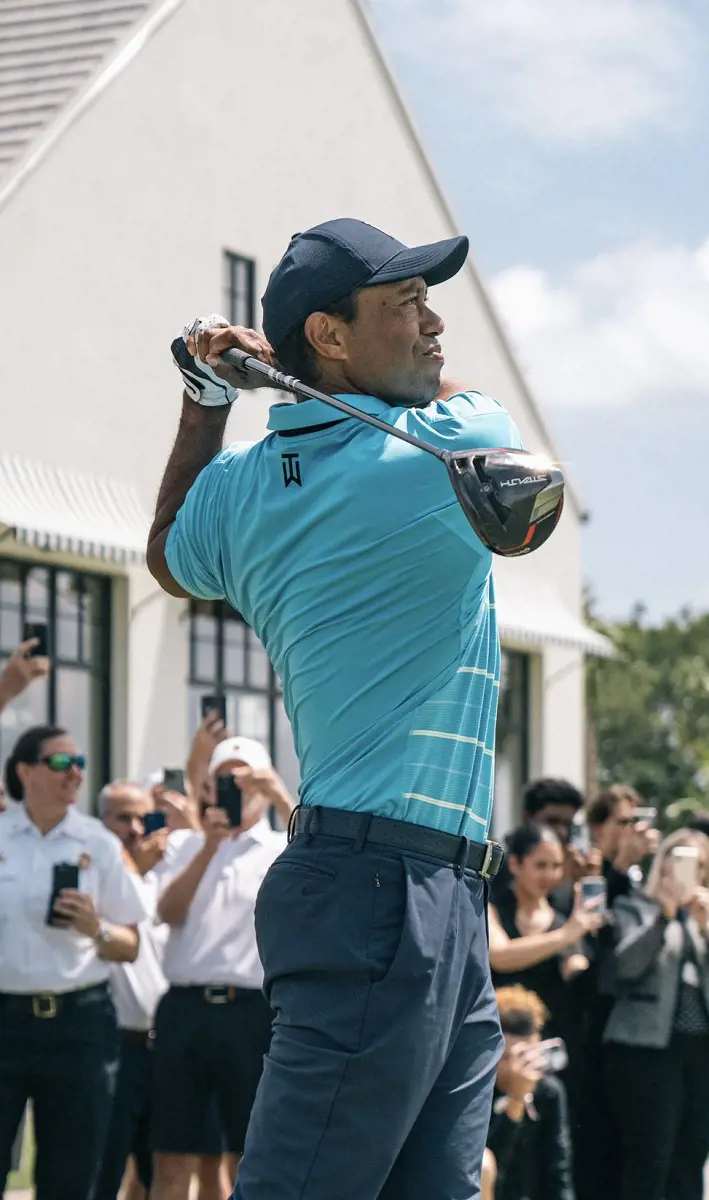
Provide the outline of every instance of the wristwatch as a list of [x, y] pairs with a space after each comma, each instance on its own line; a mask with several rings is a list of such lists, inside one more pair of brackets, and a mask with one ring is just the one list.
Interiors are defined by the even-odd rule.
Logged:
[[105, 946], [110, 941], [111, 933], [110, 928], [107, 923], [102, 920], [100, 920], [98, 932], [93, 939], [96, 945], [99, 950]]

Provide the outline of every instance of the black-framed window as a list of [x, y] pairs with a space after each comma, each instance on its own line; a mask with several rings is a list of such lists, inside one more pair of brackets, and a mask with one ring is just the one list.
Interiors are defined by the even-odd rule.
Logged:
[[299, 781], [298, 763], [279, 682], [261, 642], [239, 613], [226, 603], [191, 600], [189, 614], [189, 725], [192, 733], [201, 720], [201, 695], [223, 694], [226, 700], [227, 724], [234, 734], [255, 738], [267, 747], [277, 769], [296, 798]]
[[528, 779], [529, 764], [530, 716], [530, 658], [527, 654], [503, 649], [496, 740], [495, 781], [495, 798], [493, 818], [493, 828], [497, 836], [502, 836], [518, 823], [521, 812], [521, 797], [524, 786]]
[[20, 732], [34, 724], [47, 723], [66, 727], [88, 759], [85, 783], [79, 801], [81, 807], [91, 812], [99, 789], [110, 778], [110, 675], [111, 579], [105, 576], [0, 557], [0, 664], [4, 661], [22, 640], [25, 622], [46, 624], [53, 668], [48, 679], [36, 681], [0, 714], [0, 759], [4, 762]]
[[255, 287], [255, 260], [230, 251], [224, 251], [223, 258], [225, 315], [228, 317], [230, 324], [254, 328], [256, 308]]

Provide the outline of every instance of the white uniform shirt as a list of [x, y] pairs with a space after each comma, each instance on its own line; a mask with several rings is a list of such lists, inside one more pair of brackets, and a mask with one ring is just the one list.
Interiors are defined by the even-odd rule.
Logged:
[[0, 992], [23, 993], [50, 992], [65, 993], [108, 981], [110, 965], [99, 958], [94, 940], [71, 929], [58, 929], [45, 924], [52, 890], [53, 866], [61, 862], [79, 865], [79, 890], [92, 895], [98, 916], [118, 925], [137, 925], [147, 914], [139, 886], [139, 878], [125, 866], [121, 844], [99, 821], [72, 808], [57, 826], [43, 836], [28, 816], [21, 803], [0, 814]]
[[[269, 868], [288, 843], [286, 834], [273, 831], [265, 818], [247, 831], [222, 843], [209, 864], [195, 894], [184, 925], [171, 927], [165, 953], [164, 968], [166, 977], [171, 984], [184, 986], [230, 985], [257, 990], [263, 985], [263, 971], [257, 950], [254, 920], [255, 902], [262, 882]], [[170, 836], [165, 867], [167, 876], [172, 879], [185, 868], [204, 844], [204, 835], [196, 832]]]
[[157, 1006], [168, 985], [163, 972], [163, 961], [166, 942], [169, 930], [166, 925], [156, 923], [155, 916], [158, 883], [155, 874], [151, 872], [140, 880], [140, 887], [150, 916], [139, 925], [140, 945], [138, 956], [134, 963], [110, 963], [110, 985], [120, 1028], [148, 1032], [153, 1026]]

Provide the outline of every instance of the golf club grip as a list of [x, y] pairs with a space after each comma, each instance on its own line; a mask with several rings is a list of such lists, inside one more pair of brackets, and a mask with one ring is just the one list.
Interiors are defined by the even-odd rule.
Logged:
[[233, 348], [224, 352], [221, 357], [227, 363], [243, 371], [254, 371], [265, 376], [275, 387], [291, 392], [295, 392], [299, 381], [293, 377], [284, 374], [262, 362], [258, 359], [239, 349]]

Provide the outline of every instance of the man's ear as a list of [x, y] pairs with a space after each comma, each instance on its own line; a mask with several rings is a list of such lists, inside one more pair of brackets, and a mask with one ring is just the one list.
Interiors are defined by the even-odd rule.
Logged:
[[341, 319], [322, 312], [316, 312], [309, 315], [304, 326], [305, 336], [315, 351], [320, 357], [333, 361], [340, 361], [345, 360], [347, 356], [343, 331], [343, 323]]

